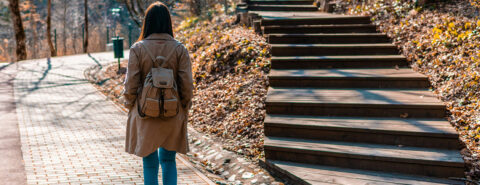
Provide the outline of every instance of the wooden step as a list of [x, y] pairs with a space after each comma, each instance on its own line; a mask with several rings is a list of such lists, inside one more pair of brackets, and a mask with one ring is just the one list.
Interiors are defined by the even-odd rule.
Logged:
[[282, 179], [293, 184], [297, 184], [308, 185], [312, 184], [316, 185], [329, 184], [345, 185], [362, 184], [369, 184], [398, 185], [412, 184], [419, 185], [442, 185], [446, 184], [453, 185], [460, 185], [465, 184], [461, 181], [456, 181], [438, 178], [391, 173], [344, 168], [328, 166], [315, 165], [272, 160], [261, 161], [269, 172]]
[[248, 5], [248, 10], [253, 11], [317, 11], [318, 9], [316, 6], [312, 5], [269, 5], [251, 4], [253, 5]]
[[313, 17], [306, 17], [308, 18], [301, 17], [297, 18], [293, 17], [285, 18], [263, 18], [261, 21], [261, 25], [263, 26], [280, 25], [320, 25], [343, 24], [371, 24], [370, 17], [366, 16], [345, 16], [341, 15], [343, 16], [335, 16]]
[[265, 136], [284, 137], [323, 140], [369, 143], [403, 146], [424, 147], [428, 148], [459, 149], [461, 145], [458, 139], [458, 135], [455, 129], [451, 126], [449, 122], [443, 119], [413, 119], [391, 118], [374, 118], [352, 117], [328, 117], [310, 116], [288, 115], [267, 115], [264, 124]]
[[333, 24], [331, 25], [278, 25], [266, 26], [262, 25], [264, 34], [287, 33], [376, 33], [376, 26], [372, 24]]
[[444, 104], [434, 96], [432, 92], [426, 90], [376, 89], [327, 89], [305, 88], [278, 88], [270, 87], [267, 95], [266, 106], [267, 114], [311, 115], [320, 116], [340, 116], [383, 117], [436, 118], [446, 118], [446, 108]]
[[418, 73], [409, 68], [378, 68], [374, 69], [271, 69], [269, 76], [270, 87], [306, 87], [329, 88], [397, 88], [402, 89], [406, 88], [419, 89], [425, 89], [430, 87], [430, 83], [427, 76]]
[[271, 44], [293, 44], [291, 43], [300, 44], [344, 44], [367, 43], [391, 43], [390, 39], [388, 38], [386, 34], [380, 33], [332, 33], [328, 34], [322, 33], [318, 33], [314, 34], [268, 34], [268, 42]]
[[395, 45], [382, 43], [380, 44], [272, 44], [271, 52], [272, 56], [317, 56], [328, 55], [332, 56], [345, 55], [395, 55], [400, 54]]
[[313, 69], [336, 68], [380, 68], [409, 67], [405, 57], [401, 55], [361, 55], [357, 56], [352, 56], [281, 56], [283, 57], [276, 56], [272, 56], [271, 61], [272, 69]]
[[251, 4], [268, 5], [313, 5], [314, 1], [312, 0], [249, 0], [248, 3], [248, 4], [253, 5]]
[[463, 159], [459, 152], [455, 150], [448, 150], [427, 148], [411, 147], [400, 147], [389, 145], [368, 144], [360, 143], [317, 140], [310, 140], [286, 138], [274, 137], [265, 137], [264, 143], [265, 155], [268, 160], [275, 160], [296, 162], [356, 169], [380, 171], [401, 173], [443, 178], [456, 177], [464, 177], [464, 164]]

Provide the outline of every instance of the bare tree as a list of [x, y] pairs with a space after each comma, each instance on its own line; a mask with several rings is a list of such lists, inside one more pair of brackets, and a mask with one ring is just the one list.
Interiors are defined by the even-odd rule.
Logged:
[[19, 6], [19, 1], [17, 0], [9, 0], [9, 8], [11, 13], [15, 35], [16, 45], [16, 59], [17, 61], [24, 60], [27, 58], [26, 49], [26, 38], [20, 13]]
[[[152, 3], [157, 1], [159, 0], [122, 0], [126, 7], [132, 20], [136, 23], [136, 25], [140, 27], [143, 20], [142, 20], [145, 14], [146, 8]], [[162, 0], [163, 3], [170, 7], [173, 7], [175, 0]]]
[[66, 45], [66, 37], [67, 39], [66, 33], [67, 35], [66, 30], [67, 8], [67, 0], [63, 0], [63, 32], [62, 36], [63, 36], [62, 40], [63, 44], [63, 55], [64, 55], [68, 54], [65, 52], [67, 52]]
[[88, 0], [84, 0], [84, 16], [85, 20], [84, 23], [85, 27], [84, 25], [85, 32], [84, 30], [85, 37], [83, 43], [84, 41], [84, 49], [83, 47], [84, 53], [87, 53], [88, 51], [88, 34], [89, 36], [88, 29]]
[[30, 0], [31, 7], [30, 8], [31, 10], [29, 15], [31, 27], [31, 29], [33, 36], [33, 45], [32, 58], [37, 58], [38, 56], [38, 43], [37, 26], [37, 20], [36, 16], [37, 16], [36, 12], [36, 8], [34, 5], [33, 0]]
[[52, 56], [52, 57], [57, 55], [56, 52], [56, 51], [52, 42], [51, 33], [51, 0], [48, 0], [47, 11], [47, 33], [46, 31], [47, 40], [50, 50], [50, 56]]

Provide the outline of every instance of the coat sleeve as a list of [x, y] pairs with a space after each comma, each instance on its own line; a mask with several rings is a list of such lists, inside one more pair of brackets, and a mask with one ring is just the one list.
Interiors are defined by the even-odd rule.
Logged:
[[191, 100], [193, 96], [193, 90], [192, 67], [191, 62], [188, 50], [183, 46], [180, 47], [179, 46], [177, 51], [178, 51], [180, 55], [178, 62], [179, 62], [178, 67], [178, 77], [177, 75], [179, 90], [178, 88], [182, 106], [185, 109], [189, 109], [191, 106]]
[[139, 64], [139, 56], [133, 46], [130, 50], [129, 58], [128, 63], [126, 75], [124, 82], [124, 86], [123, 95], [125, 100], [124, 105], [127, 109], [132, 109], [135, 103], [137, 97], [138, 89], [140, 86], [140, 82], [141, 78], [140, 73], [141, 70]]

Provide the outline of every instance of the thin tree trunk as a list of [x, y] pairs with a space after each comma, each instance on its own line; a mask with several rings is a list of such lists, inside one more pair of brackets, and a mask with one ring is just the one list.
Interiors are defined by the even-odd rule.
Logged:
[[[38, 43], [37, 28], [37, 24], [34, 16], [36, 12], [34, 8], [33, 7], [30, 13], [30, 22], [32, 27], [33, 41], [33, 54], [32, 58], [37, 58], [38, 56], [38, 52], [37, 54], [38, 48], [37, 50]], [[33, 1], [30, 2], [33, 4]]]
[[85, 27], [84, 25], [85, 30], [84, 34], [85, 34], [84, 46], [83, 51], [84, 49], [84, 53], [87, 53], [88, 49], [88, 34], [89, 36], [88, 31], [88, 1], [86, 0], [84, 0], [84, 13], [85, 23]]
[[66, 15], [67, 9], [67, 0], [63, 0], [64, 11], [63, 12], [63, 35], [62, 33], [63, 37], [62, 41], [63, 43], [63, 55], [67, 55], [66, 42], [66, 21], [67, 13]]
[[24, 60], [27, 58], [26, 49], [26, 38], [20, 13], [19, 6], [19, 1], [17, 0], [9, 0], [9, 8], [11, 13], [13, 24], [15, 34], [16, 46], [16, 59], [17, 61]]
[[70, 30], [74, 30], [72, 31], [73, 33], [73, 39], [71, 43], [73, 47], [73, 54], [77, 54], [77, 34], [76, 29], [78, 29], [74, 27], [73, 29], [71, 28]]
[[143, 7], [143, 3], [139, 0], [136, 0], [137, 4], [137, 5], [142, 16], [145, 15], [145, 11]]
[[126, 6], [130, 16], [135, 23], [138, 27], [141, 27], [140, 23], [137, 19], [136, 15], [133, 13], [132, 9], [127, 1], [127, 0], [122, 1], [124, 2], [125, 6]]
[[52, 42], [51, 33], [51, 0], [48, 0], [47, 11], [47, 31], [46, 36], [47, 34], [47, 40], [50, 50], [50, 56], [54, 57], [57, 54], [53, 44]]

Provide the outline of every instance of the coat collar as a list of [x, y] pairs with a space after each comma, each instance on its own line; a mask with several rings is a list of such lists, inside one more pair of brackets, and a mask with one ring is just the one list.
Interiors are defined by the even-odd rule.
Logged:
[[154, 33], [150, 35], [146, 38], [144, 39], [147, 40], [174, 40], [174, 38], [170, 35], [166, 33]]

